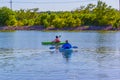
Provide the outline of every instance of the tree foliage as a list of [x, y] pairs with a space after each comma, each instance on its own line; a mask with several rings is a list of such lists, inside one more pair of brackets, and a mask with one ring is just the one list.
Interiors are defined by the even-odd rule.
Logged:
[[[12, 16], [14, 16], [15, 15], [14, 11], [11, 10], [12, 10], [6, 7], [2, 7], [2, 8], [0, 8], [0, 25], [6, 25], [7, 23], [6, 22], [8, 22], [9, 19], [12, 18]], [[14, 17], [13, 18], [14, 18]], [[12, 21], [11, 21], [12, 22]], [[14, 25], [14, 24], [13, 25]]]
[[6, 7], [1, 7], [0, 10], [0, 25], [2, 26], [6, 25], [7, 26], [27, 26], [42, 25], [46, 28], [52, 27], [57, 28], [71, 28], [78, 27], [83, 25], [92, 26], [106, 26], [110, 25], [114, 27], [115, 28], [119, 28], [120, 26], [120, 13], [119, 11], [115, 9], [110, 6], [109, 6], [105, 3], [99, 0], [97, 4], [98, 5], [93, 4], [89, 4], [85, 7], [86, 6], [82, 6], [73, 11], [62, 11], [54, 12], [50, 11], [44, 12], [38, 12], [38, 8], [31, 9], [25, 10], [22, 9], [17, 11], [14, 11]]

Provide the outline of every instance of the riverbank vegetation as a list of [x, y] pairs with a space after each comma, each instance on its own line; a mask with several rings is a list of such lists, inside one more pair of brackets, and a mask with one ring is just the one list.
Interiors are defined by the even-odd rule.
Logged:
[[[6, 7], [1, 7], [0, 10], [0, 29], [28, 29], [33, 29], [34, 26], [37, 26], [38, 29], [72, 29], [106, 29], [116, 29], [114, 30], [120, 29], [120, 11], [119, 11], [115, 9], [110, 6], [109, 6], [105, 3], [101, 1], [98, 1], [97, 5], [93, 4], [89, 4], [85, 7], [86, 6], [81, 6], [81, 7], [76, 9], [73, 11], [58, 11], [56, 12], [54, 11], [38, 12], [39, 9], [37, 8], [25, 10], [22, 10], [14, 11]], [[7, 28], [6, 27], [7, 25]], [[23, 28], [24, 27], [26, 28]]]

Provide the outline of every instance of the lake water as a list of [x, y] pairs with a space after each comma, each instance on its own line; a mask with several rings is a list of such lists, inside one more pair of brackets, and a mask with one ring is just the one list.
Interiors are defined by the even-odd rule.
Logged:
[[[99, 32], [95, 31], [83, 32], [51, 32], [31, 31], [17, 31], [15, 32], [0, 32], [0, 79], [3, 80], [120, 80], [120, 32]], [[78, 46], [78, 47], [77, 51], [73, 52], [69, 58], [65, 58], [63, 54], [56, 50], [51, 50], [48, 48], [52, 46], [51, 45], [45, 46], [47, 45], [41, 45], [41, 42], [46, 41], [52, 41], [55, 37], [57, 35], [61, 35], [61, 41], [69, 40], [70, 43], [74, 46]]]

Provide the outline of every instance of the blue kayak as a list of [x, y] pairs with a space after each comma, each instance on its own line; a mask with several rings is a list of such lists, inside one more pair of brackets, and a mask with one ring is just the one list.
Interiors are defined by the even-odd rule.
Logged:
[[71, 57], [73, 50], [72, 48], [69, 49], [59, 48], [59, 51], [62, 53], [63, 57], [67, 59]]
[[69, 49], [59, 48], [59, 51], [65, 53], [72, 53], [73, 51], [73, 49], [71, 48]]

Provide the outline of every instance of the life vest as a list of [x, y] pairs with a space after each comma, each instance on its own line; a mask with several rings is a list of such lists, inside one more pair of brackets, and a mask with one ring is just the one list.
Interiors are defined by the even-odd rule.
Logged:
[[57, 37], [54, 42], [60, 42], [60, 41]]
[[63, 45], [62, 48], [66, 49], [70, 49], [71, 48], [71, 44], [67, 43]]

